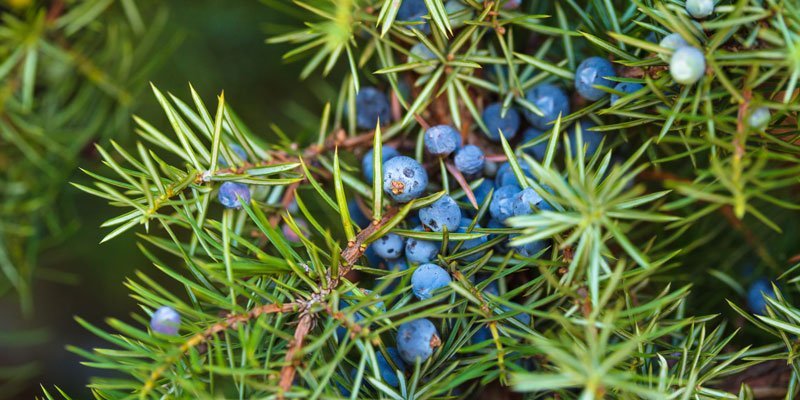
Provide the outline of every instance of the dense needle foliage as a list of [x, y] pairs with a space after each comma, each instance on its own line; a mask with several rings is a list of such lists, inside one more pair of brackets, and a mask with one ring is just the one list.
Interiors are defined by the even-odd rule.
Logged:
[[[314, 131], [252, 131], [221, 95], [205, 100], [191, 86], [186, 95], [152, 90], [166, 117], [162, 122], [133, 117], [138, 141], [128, 146], [114, 142], [97, 148], [107, 168], [88, 172], [95, 185], [75, 185], [121, 210], [105, 224], [107, 241], [131, 230], [139, 233], [140, 248], [153, 264], [125, 282], [140, 306], [132, 324], [109, 318], [108, 328], [77, 321], [110, 344], [104, 349], [70, 348], [85, 358], [88, 366], [115, 371], [113, 378], [97, 378], [90, 387], [97, 398], [489, 398], [501, 392], [519, 392], [526, 398], [796, 398], [800, 371], [796, 356], [800, 309], [794, 307], [800, 258], [800, 138], [797, 119], [800, 70], [800, 6], [790, 0], [719, 0], [708, 14], [679, 0], [558, 0], [554, 1], [400, 0], [264, 0], [265, 6], [287, 15], [287, 33], [266, 40], [294, 46], [284, 60], [300, 64], [298, 90], [312, 90], [312, 75], [330, 83], [328, 104], [302, 115], [318, 115]], [[52, 44], [42, 39], [39, 47], [5, 44], [49, 16], [31, 13], [27, 20], [6, 22], [0, 32], [2, 103], [0, 162], [10, 182], [45, 184], [24, 174], [58, 174], [73, 135], [97, 135], [86, 128], [70, 131], [70, 118], [127, 119], [123, 88], [141, 88], [140, 74], [113, 77], [78, 68], [94, 84], [35, 91], [36, 80], [49, 76], [29, 65], [50, 56], [52, 70], [63, 57], [58, 35], [79, 35], [92, 9], [67, 3], [66, 12], [56, 16]], [[391, 239], [438, 244], [431, 269], [442, 284], [420, 296], [416, 262], [374, 259], [369, 249]], [[8, 285], [24, 295], [28, 267], [3, 248], [13, 240], [36, 243], [25, 230], [9, 230], [4, 216], [0, 260]], [[430, 357], [409, 358], [403, 331], [422, 318], [434, 323]], [[400, 196], [412, 183], [391, 177], [396, 165], [384, 153], [394, 151], [411, 158], [398, 174], [420, 166], [428, 177], [423, 194]], [[492, 224], [502, 212], [494, 197], [507, 179], [522, 193], [535, 205]], [[485, 167], [457, 167], [449, 153], [463, 144], [473, 145], [485, 156]], [[119, 2], [125, 35], [150, 35], [131, 2]], [[85, 91], [104, 100], [104, 112], [70, 111], [62, 102]], [[451, 125], [461, 138], [432, 145], [425, 132], [436, 125]], [[538, 86], [540, 93], [567, 92], [556, 108], [529, 93]], [[36, 133], [59, 129], [35, 124], [64, 121], [64, 142]], [[450, 217], [450, 197], [461, 211], [456, 230], [439, 226]], [[8, 183], [3, 189], [4, 207], [14, 212], [18, 199]], [[25, 218], [52, 218], [45, 201]], [[151, 62], [164, 48], [144, 48]], [[167, 279], [184, 288], [178, 292], [165, 289]], [[671, 34], [681, 44], [673, 46], [661, 40]], [[44, 397], [69, 396], [48, 388]], [[119, 60], [129, 72], [135, 60]]]

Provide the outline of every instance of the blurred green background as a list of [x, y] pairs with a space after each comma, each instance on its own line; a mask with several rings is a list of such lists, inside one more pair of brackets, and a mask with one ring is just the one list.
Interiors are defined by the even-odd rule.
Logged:
[[[26, 388], [4, 387], [0, 378], [0, 396], [22, 389], [14, 398], [32, 398], [40, 393], [39, 383], [50, 389], [55, 384], [76, 398], [86, 398], [90, 395], [85, 387], [90, 376], [101, 374], [101, 370], [80, 366], [80, 357], [64, 349], [68, 345], [86, 348], [106, 345], [75, 322], [74, 317], [79, 316], [95, 324], [104, 325], [103, 319], [112, 316], [126, 321], [137, 308], [123, 282], [137, 270], [153, 273], [153, 268], [138, 251], [135, 234], [127, 234], [100, 245], [100, 241], [108, 231], [99, 227], [104, 220], [118, 214], [102, 200], [68, 186], [65, 190], [70, 191], [77, 204], [62, 204], [58, 206], [76, 208], [80, 227], [72, 236], [39, 256], [39, 270], [54, 270], [60, 281], [37, 279], [34, 284], [35, 310], [33, 319], [22, 319], [17, 298], [12, 295], [0, 297], [0, 335], [10, 335], [21, 330], [36, 333], [12, 339], [21, 346], [0, 356], [0, 363], [5, 366], [35, 363], [38, 372]], [[180, 45], [149, 80], [165, 92], [169, 92], [190, 101], [188, 83], [192, 84], [210, 107], [214, 107], [217, 95], [224, 89], [227, 100], [253, 131], [268, 136], [272, 122], [292, 136], [293, 132], [299, 132], [303, 115], [298, 104], [319, 104], [314, 93], [300, 89], [296, 68], [283, 62], [281, 58], [287, 47], [265, 44], [265, 39], [287, 25], [286, 16], [256, 1], [173, 0], [164, 3], [169, 11], [168, 28], [163, 37], [165, 44], [174, 34], [183, 38]], [[171, 130], [151, 91], [147, 87], [137, 101], [137, 114], [167, 132]], [[102, 168], [95, 151], [86, 151], [80, 164], [82, 168], [96, 171]], [[70, 181], [90, 185], [85, 174], [75, 170]], [[135, 138], [130, 135], [119, 140], [123, 143], [132, 143]], [[41, 336], [45, 337], [43, 344], [24, 345], [29, 342], [36, 343]]]

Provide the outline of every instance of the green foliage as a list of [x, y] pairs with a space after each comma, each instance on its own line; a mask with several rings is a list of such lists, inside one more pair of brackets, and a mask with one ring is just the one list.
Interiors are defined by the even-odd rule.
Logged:
[[[339, 90], [321, 112], [314, 141], [300, 144], [276, 128], [280, 140], [270, 141], [247, 128], [221, 96], [211, 110], [192, 88], [190, 102], [152, 88], [169, 122], [167, 130], [136, 117], [139, 142], [129, 148], [115, 143], [99, 147], [106, 172], [90, 172], [94, 186], [75, 185], [124, 211], [104, 224], [107, 241], [128, 230], [140, 232], [141, 247], [161, 277], [141, 272], [125, 283], [143, 308], [133, 324], [110, 318], [112, 334], [79, 318], [78, 322], [113, 346], [89, 351], [72, 347], [93, 367], [116, 371], [115, 378], [98, 378], [90, 386], [97, 398], [456, 398], [467, 396], [495, 383], [530, 398], [752, 398], [759, 389], [737, 384], [736, 377], [770, 359], [788, 362], [790, 383], [781, 396], [797, 397], [796, 338], [800, 313], [789, 301], [798, 288], [795, 268], [787, 270], [798, 239], [769, 241], [785, 230], [796, 233], [800, 155], [797, 132], [800, 12], [792, 1], [721, 1], [712, 17], [698, 22], [689, 18], [680, 1], [620, 0], [525, 2], [517, 11], [503, 8], [503, 2], [463, 1], [466, 9], [448, 17], [442, 0], [427, 0], [431, 35], [395, 20], [400, 0], [307, 1], [265, 2], [299, 20], [303, 27], [267, 41], [297, 46], [284, 57], [290, 61], [310, 56], [299, 77], [317, 72], [340, 81]], [[381, 144], [391, 143], [424, 163], [421, 132], [427, 125], [453, 123], [471, 143], [480, 144], [493, 160], [507, 159], [522, 186], [533, 188], [555, 209], [509, 219], [505, 228], [481, 228], [490, 200], [477, 205], [468, 182], [443, 159], [426, 163], [432, 182], [428, 197], [395, 206], [381, 192]], [[571, 87], [577, 64], [592, 54], [612, 58], [618, 73], [614, 81], [642, 83], [643, 90], [622, 96], [613, 106], [607, 98], [591, 103], [576, 98], [573, 113], [561, 116], [538, 142], [547, 143], [545, 159], [537, 161], [522, 151], [534, 143], [489, 143], [479, 111], [492, 101], [542, 114], [524, 93], [538, 83], [555, 82]], [[368, 244], [388, 232], [443, 242], [437, 261], [454, 279], [448, 288], [417, 302], [408, 287], [411, 272], [378, 268], [362, 256]], [[435, 320], [442, 341], [431, 358], [399, 373], [400, 387], [391, 387], [382, 380], [376, 354], [387, 356], [399, 324], [418, 318]], [[705, 52], [708, 71], [696, 85], [676, 86], [661, 55], [671, 53], [646, 37], [674, 32]], [[447, 193], [474, 210], [467, 232], [414, 232], [407, 216]], [[743, 273], [742, 265], [755, 258], [758, 274], [781, 275], [782, 290], [768, 302], [766, 315], [754, 316], [730, 299], [731, 308], [714, 307], [754, 280]], [[365, 133], [356, 131], [355, 95], [368, 83], [389, 89], [395, 121]], [[147, 330], [147, 314], [166, 304], [183, 316], [180, 336], [160, 336]], [[222, 209], [215, 200], [221, 182], [248, 183], [253, 199], [241, 209]], [[496, 248], [510, 239], [512, 246], [550, 239], [550, 248], [530, 257]], [[373, 148], [375, 182], [361, 182], [354, 158]], [[763, 130], [746, 123], [755, 107], [768, 107], [772, 122]], [[360, 228], [347, 206], [355, 198], [374, 221]], [[410, 56], [409, 47], [421, 41], [436, 57], [419, 61]], [[569, 138], [563, 129], [584, 118], [598, 124]], [[600, 133], [604, 139], [597, 152], [585, 154], [584, 136]], [[463, 241], [488, 236], [485, 244], [463, 250]], [[770, 334], [778, 343], [755, 339], [754, 326]], [[492, 339], [474, 345], [470, 339], [485, 328]], [[169, 292], [159, 281], [174, 280], [185, 292]], [[23, 69], [19, 106], [27, 104]], [[234, 143], [245, 149], [246, 161], [231, 149]], [[522, 167], [529, 167], [535, 178], [526, 178]], [[708, 290], [693, 292], [690, 282]], [[299, 211], [288, 212], [293, 199]]]

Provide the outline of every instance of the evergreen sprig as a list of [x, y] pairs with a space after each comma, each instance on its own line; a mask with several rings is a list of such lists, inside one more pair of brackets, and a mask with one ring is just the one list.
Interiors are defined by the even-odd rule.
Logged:
[[[81, 324], [114, 346], [91, 352], [76, 348], [90, 366], [117, 371], [119, 377], [98, 379], [90, 385], [97, 398], [462, 398], [494, 383], [524, 393], [527, 398], [754, 399], [762, 388], [731, 383], [769, 359], [788, 362], [790, 383], [781, 396], [796, 397], [798, 373], [795, 357], [798, 312], [787, 294], [797, 289], [795, 267], [779, 278], [787, 288], [765, 297], [765, 312], [757, 316], [730, 302], [749, 324], [777, 337], [778, 343], [758, 347], [730, 325], [743, 325], [703, 301], [713, 294], [692, 292], [686, 275], [708, 275], [717, 286], [738, 288], [747, 251], [768, 267], [789, 269], [784, 247], [761, 238], [791, 228], [796, 214], [800, 148], [796, 131], [799, 11], [790, 0], [741, 0], [717, 4], [711, 17], [697, 21], [686, 13], [683, 1], [611, 0], [524, 2], [520, 9], [506, 9], [506, 1], [463, 1], [451, 16], [442, 0], [424, 0], [429, 13], [422, 21], [398, 21], [396, 9], [409, 0], [353, 1], [304, 0], [292, 6], [267, 2], [302, 19], [304, 27], [268, 41], [295, 45], [286, 60], [310, 56], [300, 78], [316, 72], [341, 79], [340, 89], [321, 112], [315, 141], [298, 144], [285, 135], [275, 142], [247, 128], [220, 95], [213, 113], [192, 88], [191, 104], [152, 88], [172, 131], [136, 118], [140, 144], [99, 148], [108, 172], [89, 172], [96, 185], [78, 187], [126, 210], [103, 225], [111, 230], [105, 240], [144, 225], [140, 247], [160, 273], [177, 282], [186, 293], [172, 293], [144, 272], [126, 283], [146, 315], [165, 305], [181, 314], [180, 336], [168, 336], [146, 328], [146, 316], [135, 314], [136, 325], [110, 319], [113, 334], [79, 319]], [[525, 95], [537, 83], [574, 83], [578, 66], [589, 55], [613, 59], [617, 82], [640, 83], [642, 88], [632, 93], [597, 86], [620, 99], [589, 102], [575, 95], [573, 112], [559, 116], [538, 139], [492, 142], [480, 111], [498, 101], [506, 114], [516, 109], [544, 115]], [[502, 228], [481, 228], [494, 194], [479, 203], [474, 192], [482, 180], [470, 182], [444, 158], [430, 159], [424, 154], [423, 130], [438, 124], [453, 124], [468, 142], [482, 146], [490, 162], [507, 161], [521, 187], [533, 189], [552, 209], [508, 219]], [[418, 302], [407, 286], [413, 270], [382, 269], [364, 257], [368, 244], [389, 233], [442, 242], [436, 262], [453, 278], [449, 286]], [[433, 191], [405, 204], [393, 204], [382, 192], [382, 145], [390, 143], [426, 166]], [[392, 368], [399, 384], [389, 385], [378, 360], [392, 360], [389, 351], [399, 325], [421, 318], [434, 320], [440, 329], [431, 358], [404, 369]], [[411, 211], [434, 203], [448, 193], [472, 218], [462, 232], [418, 232], [408, 221]], [[697, 84], [677, 85], [666, 61], [673, 52], [656, 39], [674, 32], [703, 53], [707, 67]], [[379, 121], [375, 130], [357, 129], [356, 95], [369, 84], [389, 89], [392, 121]], [[224, 181], [248, 184], [253, 198], [235, 197], [242, 207], [221, 209], [215, 202]], [[352, 161], [372, 149], [372, 182], [362, 182]], [[767, 127], [752, 126], [750, 116], [763, 105], [772, 115]], [[536, 254], [522, 254], [515, 246], [546, 239], [551, 244]], [[409, 49], [419, 43], [432, 54], [422, 60]], [[545, 144], [544, 157], [533, 158], [526, 149]], [[359, 225], [351, 201], [372, 221]], [[472, 338], [487, 329], [491, 339], [473, 343]], [[588, 136], [603, 137], [596, 149]], [[472, 248], [466, 241], [487, 238]]]

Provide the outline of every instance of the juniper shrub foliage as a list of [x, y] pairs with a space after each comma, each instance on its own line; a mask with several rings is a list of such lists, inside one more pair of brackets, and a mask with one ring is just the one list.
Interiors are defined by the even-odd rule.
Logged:
[[[78, 321], [110, 343], [110, 349], [79, 350], [92, 366], [115, 370], [119, 376], [92, 383], [97, 398], [201, 398], [213, 396], [248, 398], [457, 398], [473, 396], [489, 384], [533, 398], [751, 398], [767, 392], [796, 398], [798, 373], [795, 338], [800, 331], [800, 312], [791, 301], [797, 289], [800, 150], [797, 133], [800, 9], [793, 1], [575, 1], [308, 0], [291, 4], [264, 2], [295, 19], [297, 29], [267, 41], [294, 45], [289, 61], [305, 60], [299, 77], [319, 75], [336, 88], [325, 105], [311, 110], [320, 118], [311, 140], [268, 140], [239, 119], [222, 94], [212, 102], [192, 90], [186, 99], [152, 89], [169, 122], [167, 130], [137, 118], [139, 144], [100, 147], [107, 169], [91, 172], [97, 185], [80, 188], [123, 210], [106, 224], [108, 241], [131, 229], [142, 233], [142, 250], [156, 267], [127, 282], [143, 310], [136, 325], [109, 319], [110, 331]], [[164, 306], [175, 312], [181, 322], [174, 336], [149, 330], [150, 315]], [[773, 373], [784, 381], [746, 380], [772, 361], [781, 360]], [[475, 146], [482, 163], [455, 162], [462, 146]], [[158, 283], [162, 279], [176, 280], [185, 290], [174, 294]]]

